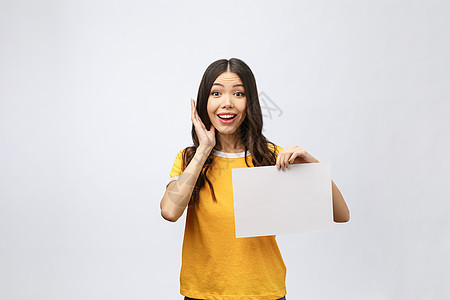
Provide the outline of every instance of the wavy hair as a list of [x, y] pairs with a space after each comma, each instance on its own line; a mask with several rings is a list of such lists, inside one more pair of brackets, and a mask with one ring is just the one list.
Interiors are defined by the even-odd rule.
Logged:
[[[262, 133], [263, 123], [263, 119], [254, 75], [248, 65], [241, 60], [236, 58], [232, 58], [228, 60], [224, 59], [218, 60], [209, 65], [202, 77], [197, 96], [196, 107], [199, 117], [207, 129], [212, 125], [208, 115], [207, 108], [207, 103], [213, 83], [219, 75], [227, 71], [233, 72], [239, 76], [244, 86], [247, 101], [246, 116], [238, 131], [241, 141], [245, 148], [245, 161], [247, 166], [250, 167], [247, 160], [247, 152], [251, 153], [253, 166], [266, 166], [275, 165], [277, 156], [276, 149], [273, 143], [267, 140]], [[199, 202], [199, 193], [206, 181], [210, 188], [213, 200], [217, 201], [211, 181], [207, 178], [207, 173], [213, 161], [213, 155], [211, 151], [200, 173], [190, 199], [190, 204], [195, 204]], [[182, 159], [182, 169], [183, 172], [194, 156], [199, 145], [199, 141], [193, 124], [191, 134], [194, 145], [184, 149]], [[268, 148], [268, 144], [273, 145], [273, 150]], [[217, 129], [216, 131], [216, 141], [217, 139]]]

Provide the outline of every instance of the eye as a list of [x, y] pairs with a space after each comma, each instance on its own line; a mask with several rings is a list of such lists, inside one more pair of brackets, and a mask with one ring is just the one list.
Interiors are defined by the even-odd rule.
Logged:
[[235, 95], [239, 97], [242, 96], [246, 95], [245, 94], [241, 92], [236, 92]]
[[214, 92], [211, 93], [211, 95], [215, 96], [219, 96], [219, 92], [214, 91]]

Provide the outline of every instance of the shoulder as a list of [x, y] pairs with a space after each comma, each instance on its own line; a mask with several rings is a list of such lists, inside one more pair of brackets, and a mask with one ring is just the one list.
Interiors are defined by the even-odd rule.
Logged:
[[194, 155], [196, 151], [195, 147], [193, 146], [188, 146], [186, 147], [181, 149], [177, 152], [176, 159], [178, 161], [184, 161], [186, 162], [190, 160]]
[[176, 159], [179, 160], [182, 158], [185, 151], [185, 149], [181, 149], [177, 152], [176, 157]]
[[184, 153], [188, 153], [192, 151], [193, 151], [194, 147], [192, 146], [186, 146], [188, 147], [181, 148], [177, 153], [177, 157], [181, 157], [186, 154]]
[[277, 154], [285, 149], [280, 146], [272, 143], [268, 143], [267, 145], [269, 150], [274, 153]]
[[178, 166], [181, 167], [182, 162], [185, 156], [185, 153], [187, 148], [185, 148], [178, 150], [178, 151], [176, 155], [174, 164], [176, 165], [180, 165]]
[[184, 149], [180, 149], [177, 153], [177, 156], [182, 156], [187, 150], [187, 148], [182, 148]]

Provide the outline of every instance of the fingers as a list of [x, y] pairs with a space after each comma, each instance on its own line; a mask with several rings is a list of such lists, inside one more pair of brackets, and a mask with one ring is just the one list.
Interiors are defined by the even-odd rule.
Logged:
[[286, 169], [287, 165], [286, 165], [289, 158], [291, 154], [292, 153], [287, 152], [284, 150], [279, 153], [277, 157], [276, 166], [276, 167], [279, 171], [280, 169], [284, 171]]
[[195, 116], [195, 106], [194, 101], [191, 97], [191, 118], [192, 122], [196, 121]]
[[199, 121], [199, 119], [195, 105], [195, 103], [194, 99], [191, 98], [191, 103], [192, 117], [195, 121]]
[[293, 164], [295, 160], [298, 155], [298, 153], [293, 153], [291, 157], [289, 158], [288, 163], [289, 164]]
[[278, 171], [279, 170], [283, 168], [284, 167], [283, 163], [283, 159], [284, 153], [280, 152], [278, 155], [276, 163], [276, 167]]
[[319, 163], [319, 161], [305, 150], [298, 146], [292, 146], [285, 149], [279, 153], [276, 162], [276, 167], [278, 170], [282, 169], [283, 171], [296, 161], [296, 163]]
[[289, 165], [289, 161], [291, 157], [292, 153], [286, 152], [284, 153], [279, 153], [282, 155], [279, 155], [277, 159], [278, 163], [278, 170], [280, 170], [280, 169], [284, 171]]
[[194, 99], [191, 98], [191, 107], [192, 111], [191, 115], [191, 119], [194, 124], [195, 127], [200, 126], [200, 128], [205, 129], [206, 129], [203, 123], [198, 115], [197, 111], [195, 107], [195, 103]]
[[304, 162], [308, 162], [308, 161], [304, 159], [304, 158], [307, 153], [305, 150], [297, 146], [293, 146], [286, 149], [280, 152], [277, 157], [276, 166], [278, 170], [283, 170], [283, 171], [288, 168], [290, 164], [292, 164], [297, 160], [301, 162], [304, 161]]
[[[191, 98], [192, 115], [191, 116], [192, 121], [195, 127], [198, 131], [202, 130], [206, 132], [208, 131], [206, 128], [206, 127], [199, 116], [195, 106], [195, 102], [194, 99]], [[212, 123], [211, 126], [213, 126]], [[199, 132], [196, 133], [199, 134]]]

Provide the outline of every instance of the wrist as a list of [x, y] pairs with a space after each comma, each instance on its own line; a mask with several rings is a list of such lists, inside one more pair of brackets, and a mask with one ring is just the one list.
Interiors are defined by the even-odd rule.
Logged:
[[198, 156], [200, 158], [204, 158], [206, 161], [206, 159], [209, 155], [213, 148], [208, 147], [204, 146], [199, 146], [196, 150], [195, 156]]

